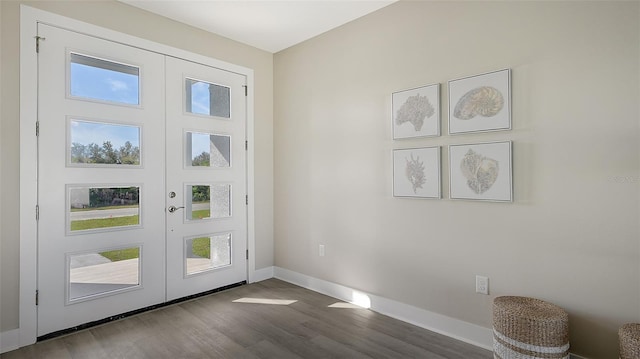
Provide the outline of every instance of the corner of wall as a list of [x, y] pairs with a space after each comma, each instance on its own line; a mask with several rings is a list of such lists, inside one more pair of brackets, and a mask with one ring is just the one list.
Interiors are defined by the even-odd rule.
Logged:
[[270, 267], [266, 267], [261, 269], [258, 269], [253, 272], [250, 277], [250, 283], [253, 283], [263, 281], [274, 277], [274, 268], [275, 267], [271, 266]]

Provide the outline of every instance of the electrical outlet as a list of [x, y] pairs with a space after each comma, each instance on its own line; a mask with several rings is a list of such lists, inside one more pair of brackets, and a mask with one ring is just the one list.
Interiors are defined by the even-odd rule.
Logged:
[[476, 293], [478, 293], [488, 295], [489, 293], [489, 279], [488, 277], [476, 275]]
[[325, 256], [325, 245], [321, 244], [319, 246], [319, 256], [321, 257]]

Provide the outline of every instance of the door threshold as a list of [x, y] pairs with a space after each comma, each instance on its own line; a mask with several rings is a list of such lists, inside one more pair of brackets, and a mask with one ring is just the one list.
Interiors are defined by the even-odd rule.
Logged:
[[240, 282], [228, 285], [211, 290], [191, 295], [166, 302], [146, 307], [94, 321], [69, 328], [57, 331], [37, 337], [37, 342], [39, 342], [77, 332], [82, 330], [100, 325], [149, 311], [161, 308], [182, 302], [205, 296], [237, 287], [247, 284], [247, 281]]

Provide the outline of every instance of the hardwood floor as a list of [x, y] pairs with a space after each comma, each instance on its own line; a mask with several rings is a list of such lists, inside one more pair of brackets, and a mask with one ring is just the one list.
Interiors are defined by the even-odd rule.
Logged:
[[[339, 300], [275, 279], [243, 286], [137, 315], [61, 337], [48, 340], [1, 355], [1, 359], [28, 358], [246, 358], [462, 358], [492, 358], [491, 352], [361, 308], [330, 308]], [[264, 304], [233, 302], [242, 298], [296, 300], [288, 305]]]

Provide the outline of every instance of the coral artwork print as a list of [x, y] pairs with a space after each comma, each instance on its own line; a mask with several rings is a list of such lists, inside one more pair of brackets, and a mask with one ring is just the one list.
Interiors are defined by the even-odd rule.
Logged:
[[414, 193], [417, 193], [418, 188], [422, 188], [426, 181], [425, 169], [424, 162], [420, 161], [420, 157], [416, 155], [415, 160], [412, 152], [411, 154], [411, 160], [406, 159], [406, 168], [405, 173], [407, 178], [412, 185]]
[[504, 99], [500, 91], [493, 87], [487, 86], [483, 86], [471, 90], [464, 94], [456, 104], [453, 115], [460, 120], [469, 120], [474, 118], [477, 116], [488, 117], [492, 117], [498, 114], [502, 109], [504, 105]]
[[419, 93], [415, 95], [408, 97], [402, 106], [397, 110], [395, 121], [398, 126], [408, 122], [412, 124], [416, 132], [420, 131], [426, 118], [429, 118], [435, 114], [435, 110], [426, 95], [421, 97]]
[[462, 173], [466, 179], [468, 187], [477, 194], [482, 194], [492, 187], [499, 175], [499, 162], [494, 159], [486, 157], [477, 153], [471, 149], [469, 149], [461, 161], [460, 166]]

